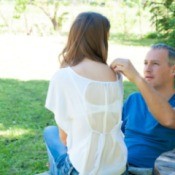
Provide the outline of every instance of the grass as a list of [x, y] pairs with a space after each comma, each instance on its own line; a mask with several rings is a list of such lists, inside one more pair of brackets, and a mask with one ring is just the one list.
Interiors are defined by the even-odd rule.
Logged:
[[151, 39], [153, 38], [148, 38], [145, 36], [140, 36], [135, 34], [131, 34], [115, 33], [111, 33], [110, 36], [110, 38], [109, 38], [112, 43], [115, 43], [127, 46], [133, 45], [131, 46], [149, 46], [158, 42], [159, 41], [155, 38]]
[[48, 82], [44, 81], [22, 81], [7, 79], [0, 79], [0, 118], [1, 116], [0, 125], [0, 163], [1, 167], [0, 170], [0, 174], [5, 175], [30, 175], [44, 171], [46, 168], [46, 163], [47, 157], [45, 147], [43, 143], [42, 136], [43, 128], [48, 125], [54, 124], [53, 116], [44, 108], [44, 102], [47, 90]]
[[[44, 108], [45, 99], [47, 91], [48, 85], [48, 81], [21, 81], [13, 79], [0, 79], [0, 166], [0, 174], [5, 175], [33, 175], [47, 170], [47, 156], [46, 149], [44, 144], [42, 134], [45, 126], [55, 124], [52, 114]], [[136, 86], [129, 82], [124, 82], [124, 86], [125, 98], [132, 92], [136, 90]]]

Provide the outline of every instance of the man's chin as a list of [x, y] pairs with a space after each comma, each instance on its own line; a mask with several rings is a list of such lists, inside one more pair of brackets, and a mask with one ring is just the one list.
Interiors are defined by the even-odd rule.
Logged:
[[152, 81], [152, 79], [146, 78], [145, 77], [145, 81], [150, 84]]
[[153, 87], [155, 87], [155, 86], [152, 80], [150, 79], [145, 79], [146, 82]]

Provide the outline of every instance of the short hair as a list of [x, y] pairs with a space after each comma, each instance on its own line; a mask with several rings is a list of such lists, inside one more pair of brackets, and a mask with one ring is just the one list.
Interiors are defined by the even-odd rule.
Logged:
[[159, 44], [155, 44], [151, 46], [151, 49], [166, 49], [168, 52], [168, 62], [170, 66], [171, 66], [175, 65], [175, 48], [172, 47], [166, 44], [162, 43], [157, 43]]
[[61, 57], [61, 55], [63, 59], [61, 62], [61, 67], [64, 67], [68, 65], [71, 66], [77, 65], [79, 63], [85, 58], [87, 58], [91, 59], [95, 61], [101, 62], [106, 64], [108, 51], [108, 36], [110, 28], [110, 23], [108, 19], [104, 16], [98, 13], [94, 12], [83, 12], [78, 15], [72, 25], [69, 33], [67, 43], [65, 47], [59, 57]]

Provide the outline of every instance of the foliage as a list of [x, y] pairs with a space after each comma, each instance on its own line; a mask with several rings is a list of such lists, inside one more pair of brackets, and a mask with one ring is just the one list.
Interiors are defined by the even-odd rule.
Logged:
[[162, 40], [162, 38], [164, 42], [173, 46], [175, 46], [175, 4], [174, 0], [157, 0], [153, 2], [153, 1], [147, 3], [146, 6], [149, 7], [151, 14], [152, 12], [152, 16], [151, 20], [153, 25], [155, 25], [155, 27], [157, 34], [158, 38]]
[[14, 18], [18, 18], [16, 19], [20, 18], [21, 14], [25, 11], [27, 7], [27, 3], [29, 3], [29, 0], [16, 0], [15, 3], [15, 11]]
[[16, 18], [20, 18], [21, 15], [26, 11], [27, 7], [27, 6], [32, 5], [38, 8], [48, 17], [52, 24], [55, 31], [59, 29], [62, 25], [62, 23], [65, 17], [68, 13], [69, 12], [63, 12], [59, 15], [58, 16], [59, 7], [62, 3], [62, 5], [66, 5], [68, 4], [57, 0], [38, 0], [15, 0], [15, 13], [14, 17]]
[[[74, 1], [66, 0], [60, 0], [62, 1], [54, 0], [14, 0], [12, 4], [9, 0], [4, 0], [0, 5], [0, 6], [4, 8], [0, 8], [0, 32], [9, 31], [15, 33], [24, 33], [28, 35], [39, 34], [39, 35], [52, 34], [58, 32], [67, 32], [72, 21], [75, 17], [79, 13], [83, 11], [94, 11], [99, 12], [103, 14], [109, 18], [111, 22], [111, 28], [115, 33], [136, 34], [143, 36], [147, 32], [153, 30], [150, 26], [149, 15], [149, 10], [143, 10], [143, 4], [141, 0], [135, 0], [131, 1], [127, 0], [123, 1], [105, 0], [72, 0]], [[2, 27], [6, 25], [8, 27]], [[10, 18], [13, 16], [15, 18]]]
[[[44, 103], [47, 91], [48, 85], [48, 81], [21, 81], [10, 79], [0, 79], [0, 104], [1, 108], [0, 113], [1, 118], [0, 127], [0, 166], [1, 164], [0, 173], [2, 175], [33, 175], [48, 170], [48, 167], [46, 166], [48, 159], [45, 146], [43, 140], [42, 136], [44, 127], [55, 124], [53, 116], [49, 111], [44, 108]], [[128, 94], [136, 90], [135, 86], [129, 82], [124, 82], [125, 94], [125, 99], [128, 95]]]

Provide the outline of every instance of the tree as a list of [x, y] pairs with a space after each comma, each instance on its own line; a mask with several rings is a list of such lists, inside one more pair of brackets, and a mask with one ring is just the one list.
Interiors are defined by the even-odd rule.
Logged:
[[16, 0], [15, 8], [15, 12], [16, 12], [14, 17], [16, 18], [20, 18], [21, 14], [26, 10], [27, 6], [28, 5], [32, 5], [38, 8], [48, 17], [52, 24], [55, 31], [60, 29], [62, 26], [62, 22], [65, 17], [68, 13], [69, 12], [65, 12], [61, 13], [58, 17], [58, 13], [59, 7], [63, 2], [61, 2], [57, 0]]
[[157, 33], [159, 38], [162, 39], [162, 37], [164, 41], [173, 46], [175, 46], [175, 4], [174, 0], [156, 0], [152, 1], [147, 1], [146, 6], [147, 7], [149, 8], [152, 15], [152, 16], [151, 20], [153, 25], [155, 25], [155, 29]]

